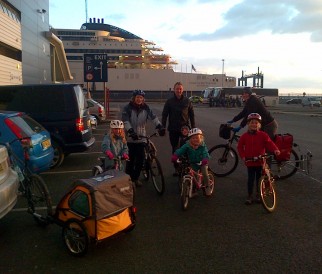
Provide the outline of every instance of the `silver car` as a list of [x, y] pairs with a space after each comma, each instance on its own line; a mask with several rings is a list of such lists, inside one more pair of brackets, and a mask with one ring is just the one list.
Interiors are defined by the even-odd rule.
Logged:
[[87, 99], [87, 102], [90, 115], [94, 116], [99, 124], [101, 122], [106, 120], [106, 114], [104, 106], [96, 101], [92, 99]]
[[18, 188], [19, 184], [19, 179], [17, 173], [11, 169], [9, 165], [8, 152], [5, 146], [0, 145], [0, 219], [4, 217], [15, 205], [17, 201]]

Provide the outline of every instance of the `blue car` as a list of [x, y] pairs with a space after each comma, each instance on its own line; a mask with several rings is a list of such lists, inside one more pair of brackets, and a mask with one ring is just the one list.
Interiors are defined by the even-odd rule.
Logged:
[[52, 146], [49, 132], [42, 127], [40, 124], [24, 113], [20, 112], [6, 111], [0, 111], [0, 143], [9, 143], [14, 153], [21, 160], [18, 161], [22, 169], [24, 162], [24, 154], [23, 145], [29, 147], [28, 155], [29, 154], [28, 166], [33, 173], [40, 173], [49, 169], [54, 157], [54, 151]]

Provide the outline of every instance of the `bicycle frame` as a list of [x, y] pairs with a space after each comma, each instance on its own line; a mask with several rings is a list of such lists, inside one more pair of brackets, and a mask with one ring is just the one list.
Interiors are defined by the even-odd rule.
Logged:
[[270, 213], [274, 211], [276, 207], [276, 194], [274, 186], [275, 178], [272, 173], [269, 166], [268, 161], [268, 159], [272, 159], [273, 155], [264, 154], [257, 157], [249, 158], [251, 159], [246, 159], [246, 163], [248, 161], [261, 161], [262, 170], [259, 185], [259, 190], [260, 194], [261, 202], [265, 210], [266, 210]]

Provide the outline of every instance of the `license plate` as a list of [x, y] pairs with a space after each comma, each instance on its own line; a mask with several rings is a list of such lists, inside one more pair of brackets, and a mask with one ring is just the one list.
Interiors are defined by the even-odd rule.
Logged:
[[51, 146], [51, 142], [50, 139], [48, 139], [42, 142], [42, 146], [44, 150], [49, 148]]

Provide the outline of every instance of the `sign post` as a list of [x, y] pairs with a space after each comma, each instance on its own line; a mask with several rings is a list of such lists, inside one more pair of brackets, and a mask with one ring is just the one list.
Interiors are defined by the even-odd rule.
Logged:
[[[84, 54], [84, 82], [103, 82], [104, 84], [103, 91], [104, 89], [104, 94], [106, 94], [106, 82], [108, 82], [108, 68], [107, 64], [108, 62], [108, 58], [107, 54]], [[104, 101], [105, 111], [108, 109], [106, 109], [107, 103], [107, 96], [105, 95], [104, 97]], [[109, 115], [109, 111], [108, 110], [107, 116]]]

